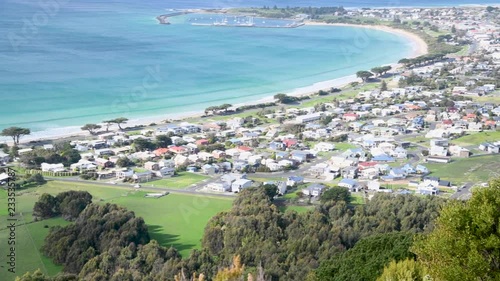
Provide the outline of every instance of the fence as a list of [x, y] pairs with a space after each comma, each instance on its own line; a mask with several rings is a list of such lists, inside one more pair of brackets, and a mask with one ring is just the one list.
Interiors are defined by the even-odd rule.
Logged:
[[26, 170], [26, 174], [32, 175], [36, 174], [40, 174], [44, 176], [55, 177], [59, 177], [76, 176], [80, 174], [77, 172], [60, 172], [46, 171], [36, 170], [30, 169], [32, 170]]

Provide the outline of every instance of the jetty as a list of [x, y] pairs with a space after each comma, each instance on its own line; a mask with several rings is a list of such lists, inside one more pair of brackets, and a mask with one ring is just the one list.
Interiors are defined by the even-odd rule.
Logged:
[[168, 20], [168, 19], [167, 15], [159, 15], [161, 16], [157, 16], [156, 19], [158, 20], [159, 24], [165, 24], [167, 25], [171, 23]]

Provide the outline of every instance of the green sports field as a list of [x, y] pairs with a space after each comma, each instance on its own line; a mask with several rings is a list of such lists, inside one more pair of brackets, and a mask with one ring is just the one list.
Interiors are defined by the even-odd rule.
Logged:
[[[61, 218], [56, 218], [33, 223], [32, 214], [32, 209], [39, 196], [44, 193], [55, 194], [70, 190], [82, 190], [87, 191], [93, 195], [93, 202], [102, 203], [112, 203], [117, 204], [135, 212], [137, 216], [143, 217], [149, 228], [152, 239], [156, 239], [164, 246], [175, 246], [184, 257], [188, 256], [191, 250], [201, 246], [200, 240], [207, 222], [213, 216], [219, 212], [231, 208], [232, 199], [221, 198], [196, 195], [172, 194], [159, 198], [145, 198], [146, 191], [137, 191], [125, 188], [66, 182], [50, 181], [48, 183], [40, 187], [18, 191], [16, 198], [17, 205], [16, 212], [22, 213], [20, 224], [16, 230], [16, 238], [19, 245], [16, 249], [17, 267], [17, 272], [20, 276], [27, 271], [33, 271], [39, 268], [47, 274], [53, 275], [59, 272], [62, 268], [53, 264], [51, 260], [43, 256], [39, 250], [51, 226], [69, 224]], [[5, 190], [0, 189], [0, 200], [4, 209], [0, 213], [0, 264], [4, 267], [0, 267], [0, 280], [15, 280], [15, 274], [9, 274], [6, 267], [7, 249], [7, 239], [10, 233], [7, 229], [7, 214], [6, 206], [7, 194]]]

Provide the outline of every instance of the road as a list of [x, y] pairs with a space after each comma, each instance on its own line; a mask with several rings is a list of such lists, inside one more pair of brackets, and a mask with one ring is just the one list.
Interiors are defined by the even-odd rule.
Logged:
[[457, 192], [450, 196], [450, 199], [465, 200], [467, 200], [471, 198], [472, 194], [470, 189], [472, 188], [473, 184], [471, 183], [465, 183], [463, 186], [463, 188], [458, 189]]
[[[141, 184], [143, 188], [147, 190], [162, 191], [166, 191], [172, 193], [184, 194], [193, 195], [203, 196], [218, 197], [228, 198], [236, 196], [232, 193], [215, 193], [207, 192], [200, 190], [195, 190], [196, 188], [200, 188], [205, 185], [210, 181], [214, 181], [217, 179], [210, 179], [212, 180], [205, 181], [198, 183], [195, 187], [191, 187], [187, 189], [174, 189], [162, 187], [155, 187], [151, 185], [147, 185]], [[122, 183], [113, 184], [101, 181], [94, 181], [84, 180], [77, 178], [46, 177], [46, 179], [72, 183], [78, 186], [78, 184], [87, 184], [103, 186], [116, 187], [120, 187], [132, 189], [137, 189], [131, 184], [120, 184]]]

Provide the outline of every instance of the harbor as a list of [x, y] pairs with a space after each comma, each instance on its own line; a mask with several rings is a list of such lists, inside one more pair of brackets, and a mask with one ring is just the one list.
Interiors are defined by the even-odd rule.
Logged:
[[304, 25], [304, 21], [285, 20], [281, 19], [263, 18], [259, 18], [251, 16], [243, 15], [219, 15], [213, 14], [209, 15], [203, 14], [195, 14], [187, 20], [194, 26], [204, 26], [227, 27], [243, 27], [266, 28], [296, 28]]

